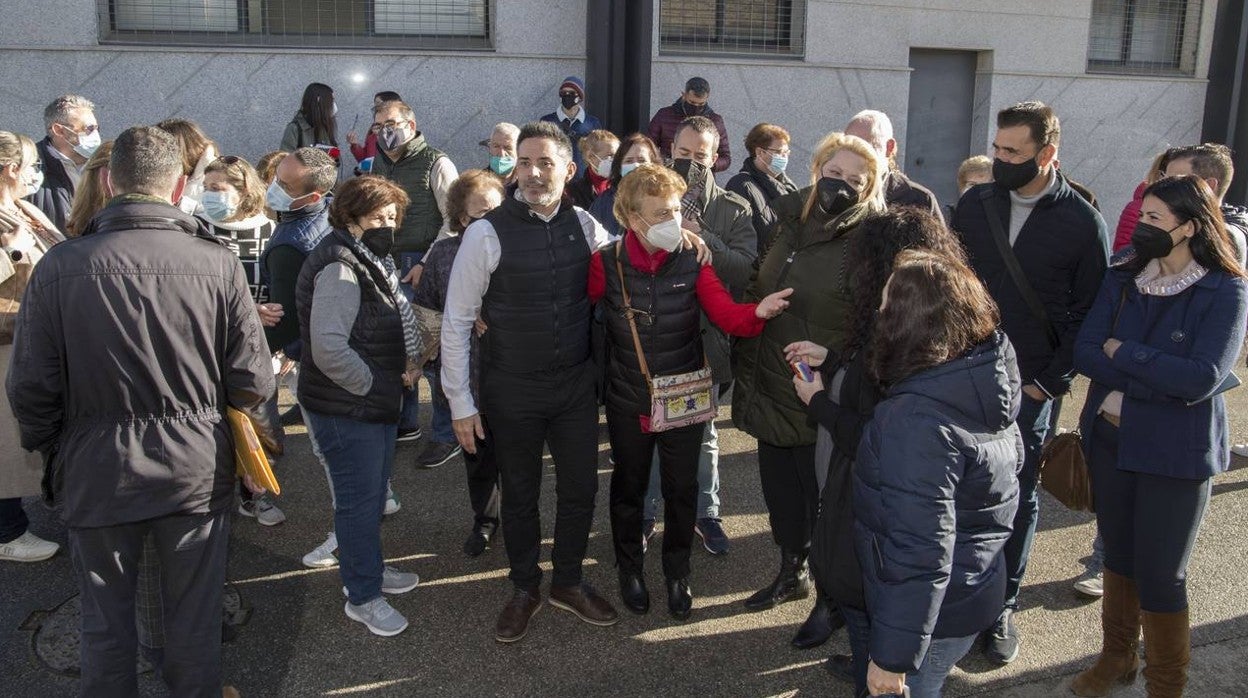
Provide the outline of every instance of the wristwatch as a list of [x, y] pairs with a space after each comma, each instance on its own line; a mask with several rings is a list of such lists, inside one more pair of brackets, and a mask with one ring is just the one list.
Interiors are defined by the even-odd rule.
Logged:
[[24, 254], [21, 250], [7, 247], [3, 248], [3, 250], [9, 257], [13, 263], [18, 263], [24, 258]]

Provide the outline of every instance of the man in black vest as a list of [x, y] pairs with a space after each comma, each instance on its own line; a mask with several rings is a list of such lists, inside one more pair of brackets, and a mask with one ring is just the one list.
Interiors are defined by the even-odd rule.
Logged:
[[590, 350], [590, 306], [587, 277], [592, 251], [608, 242], [608, 232], [586, 212], [563, 200], [564, 186], [575, 174], [571, 143], [556, 123], [534, 122], [521, 129], [517, 146], [517, 195], [468, 227], [451, 274], [442, 331], [442, 385], [450, 403], [456, 437], [467, 452], [474, 453], [485, 429], [469, 388], [469, 338], [478, 315], [489, 326], [482, 338], [481, 405], [496, 443], [507, 446], [494, 452], [501, 478], [503, 529], [515, 592], [496, 622], [496, 640], [506, 643], [521, 640], [541, 603], [539, 561], [541, 542], [539, 504], [544, 444], [548, 446], [556, 465], [557, 506], [550, 603], [594, 625], [609, 626], [619, 621], [615, 609], [582, 578], [582, 566], [592, 522], [597, 486], [598, 415]]

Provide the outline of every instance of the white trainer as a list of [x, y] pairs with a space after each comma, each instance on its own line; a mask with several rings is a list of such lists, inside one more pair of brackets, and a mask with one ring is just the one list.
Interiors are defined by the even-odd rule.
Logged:
[[58, 551], [60, 547], [58, 543], [53, 542], [42, 539], [27, 531], [17, 538], [7, 543], [0, 544], [0, 560], [20, 562], [37, 562], [46, 560], [54, 556]]
[[302, 561], [305, 566], [311, 568], [325, 568], [337, 565], [338, 561], [334, 554], [338, 546], [335, 532], [330, 532], [324, 542], [312, 551], [302, 557]]
[[1084, 596], [1091, 598], [1100, 598], [1104, 596], [1103, 581], [1103, 572], [1098, 572], [1094, 575], [1090, 574], [1086, 574], [1076, 581], [1073, 586], [1076, 592]]
[[273, 526], [283, 523], [286, 519], [284, 513], [275, 505], [271, 501], [267, 495], [256, 495], [249, 501], [240, 499], [239, 508], [239, 513], [248, 517], [255, 518], [262, 526]]
[[[420, 579], [416, 573], [402, 572], [390, 566], [386, 566], [383, 571], [381, 591], [386, 594], [401, 594], [413, 590], [419, 583]], [[350, 595], [347, 587], [343, 586], [342, 589], [344, 596]]]
[[389, 488], [383, 511], [383, 515], [388, 516], [397, 513], [401, 508], [401, 504], [396, 494]]
[[356, 606], [347, 601], [344, 606], [345, 615], [351, 619], [364, 624], [373, 634], [385, 637], [390, 637], [400, 634], [408, 627], [408, 620], [390, 605], [384, 597], [379, 597], [362, 605]]
[[1248, 458], [1248, 443], [1242, 443], [1240, 444], [1234, 444], [1231, 448], [1232, 453], [1238, 456]]

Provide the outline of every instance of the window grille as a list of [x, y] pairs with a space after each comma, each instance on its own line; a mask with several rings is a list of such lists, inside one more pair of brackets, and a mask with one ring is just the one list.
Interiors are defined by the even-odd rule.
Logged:
[[1089, 42], [1088, 71], [1155, 75], [1194, 74], [1203, 0], [1093, 0]]
[[314, 48], [360, 48], [491, 49], [490, 0], [97, 0], [102, 42], [218, 46], [262, 46]]
[[797, 57], [804, 56], [805, 41], [806, 0], [661, 0], [659, 16], [660, 28], [660, 52], [664, 54], [704, 54]]

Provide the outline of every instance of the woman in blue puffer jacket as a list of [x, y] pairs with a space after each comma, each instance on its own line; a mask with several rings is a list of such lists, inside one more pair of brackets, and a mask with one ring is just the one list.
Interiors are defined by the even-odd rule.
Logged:
[[[998, 309], [972, 271], [960, 260], [929, 251], [910, 250], [900, 253], [885, 291], [869, 348], [868, 370], [887, 390], [859, 444], [854, 479], [855, 547], [863, 572], [867, 609], [868, 620], [870, 657], [867, 682], [872, 695], [901, 694], [908, 684], [913, 698], [938, 697], [947, 674], [997, 616], [1004, 598], [1006, 577], [1001, 553], [1009, 537], [1018, 503], [1017, 472], [1024, 460], [1021, 439], [1014, 422], [1019, 410], [1021, 385], [1014, 350], [998, 327]], [[866, 622], [848, 622], [848, 629], [868, 627]]]

